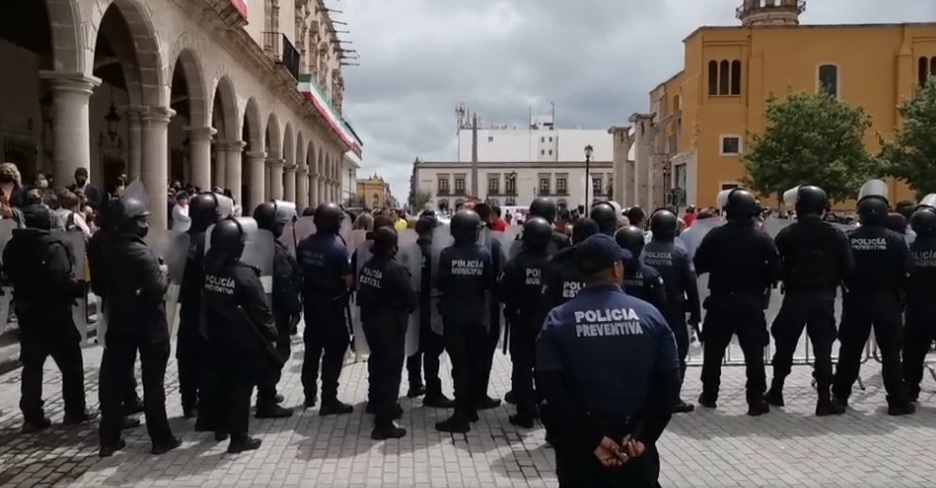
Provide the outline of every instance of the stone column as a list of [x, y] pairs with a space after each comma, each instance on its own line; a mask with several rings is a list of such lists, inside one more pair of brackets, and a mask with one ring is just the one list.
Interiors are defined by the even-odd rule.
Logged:
[[297, 169], [295, 165], [289, 165], [284, 167], [285, 175], [283, 179], [284, 183], [284, 194], [283, 196], [284, 200], [295, 203], [298, 209], [300, 203], [296, 195], [296, 187]]
[[318, 175], [316, 181], [316, 193], [318, 196], [318, 201], [322, 203], [329, 202], [326, 192], [325, 180], [323, 176]]
[[54, 147], [53, 178], [56, 185], [63, 186], [72, 183], [74, 176], [74, 171], [81, 166], [90, 171], [91, 165], [89, 100], [94, 88], [100, 85], [101, 81], [99, 78], [85, 76], [81, 73], [64, 73], [52, 71], [40, 71], [40, 77], [48, 82], [53, 97], [53, 143]]
[[141, 177], [142, 157], [142, 113], [140, 107], [128, 107], [125, 114], [128, 124], [128, 132], [129, 136], [128, 147], [128, 166], [127, 168], [129, 183]]
[[168, 210], [167, 206], [168, 196], [168, 124], [175, 111], [166, 107], [150, 107], [145, 113], [141, 114], [142, 130], [142, 153], [141, 180], [149, 196], [150, 224], [159, 229], [168, 229]]
[[308, 169], [304, 166], [297, 167], [297, 175], [295, 180], [296, 190], [296, 200], [295, 200], [297, 207], [303, 208], [315, 205], [315, 202], [310, 201], [309, 194], [309, 181]]
[[214, 144], [214, 165], [212, 177], [212, 186], [224, 188], [226, 183], [226, 175], [227, 143], [222, 141], [216, 141]]
[[246, 143], [242, 141], [234, 141], [228, 143], [225, 148], [226, 157], [225, 158], [225, 183], [223, 187], [230, 190], [237, 204], [240, 205], [245, 212], [250, 212], [243, 207], [244, 202], [241, 194], [242, 174], [242, 150], [246, 147]]
[[204, 191], [210, 191], [211, 187], [211, 147], [212, 137], [217, 133], [216, 129], [209, 127], [185, 127], [188, 134], [190, 151], [190, 163], [191, 183]]
[[[254, 208], [264, 201], [264, 194], [265, 188], [264, 184], [265, 176], [265, 163], [267, 155], [265, 151], [251, 151], [246, 154], [248, 161], [248, 169], [249, 193], [245, 196], [246, 201], [249, 205], [251, 215]], [[248, 210], [244, 207], [245, 212]]]
[[285, 160], [283, 159], [269, 159], [267, 162], [269, 169], [269, 198], [273, 199], [282, 200], [284, 197], [284, 188], [283, 179]]

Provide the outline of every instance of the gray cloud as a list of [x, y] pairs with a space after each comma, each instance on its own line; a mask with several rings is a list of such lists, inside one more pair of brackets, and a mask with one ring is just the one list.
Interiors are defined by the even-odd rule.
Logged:
[[[488, 122], [523, 125], [532, 106], [535, 113], [544, 113], [555, 101], [558, 125], [602, 128], [624, 123], [631, 113], [648, 109], [648, 91], [681, 69], [683, 58], [682, 39], [701, 25], [738, 25], [733, 13], [741, 0], [353, 0], [330, 3], [345, 14], [338, 16], [349, 23], [354, 48], [361, 54], [360, 67], [345, 67], [347, 84], [346, 113], [364, 142], [364, 176], [377, 172], [390, 182], [395, 196], [405, 199], [414, 158], [444, 160], [456, 158], [454, 107], [462, 101]], [[878, 0], [820, 0], [808, 2], [804, 23], [936, 22], [936, 4], [922, 0], [891, 0], [884, 5]]]

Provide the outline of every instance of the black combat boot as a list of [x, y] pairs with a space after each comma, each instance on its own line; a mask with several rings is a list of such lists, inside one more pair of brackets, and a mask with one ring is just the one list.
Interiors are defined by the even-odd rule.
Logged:
[[77, 425], [94, 420], [98, 417], [98, 413], [95, 411], [86, 409], [82, 412], [76, 413], [75, 414], [67, 413], [65, 414], [63, 424], [67, 426], [73, 426]]
[[456, 410], [455, 414], [447, 420], [434, 424], [437, 431], [450, 433], [468, 433], [471, 429], [470, 422], [467, 413], [463, 413]]
[[846, 407], [833, 400], [833, 399], [828, 386], [821, 386], [817, 388], [818, 394], [818, 399], [816, 409], [816, 415], [822, 417], [822, 416], [841, 415], [845, 413]]
[[331, 399], [324, 399], [320, 408], [319, 415], [322, 416], [349, 414], [353, 412], [353, 407], [340, 401], [336, 397]]
[[47, 429], [51, 426], [51, 422], [42, 412], [36, 415], [26, 419], [23, 424], [21, 431], [25, 434], [30, 434], [39, 432]]
[[392, 420], [384, 419], [376, 423], [370, 437], [374, 440], [380, 441], [390, 439], [398, 439], [404, 437], [407, 433], [406, 429], [399, 427]]
[[690, 413], [694, 411], [694, 405], [686, 402], [681, 399], [680, 398], [675, 406], [674, 405], [673, 413]]
[[779, 378], [774, 378], [770, 388], [763, 398], [766, 403], [778, 407], [784, 407], [785, 405], [782, 390], [783, 392], [784, 380]]
[[262, 443], [260, 439], [248, 437], [242, 437], [244, 438], [234, 439], [232, 438], [227, 450], [228, 453], [233, 454], [258, 449]]
[[258, 405], [256, 410], [255, 417], [259, 419], [271, 419], [292, 417], [293, 411], [276, 404], [274, 398], [274, 402], [269, 402], [262, 405]]
[[411, 382], [407, 394], [407, 398], [416, 398], [425, 395], [426, 389], [424, 385], [419, 382]]
[[762, 393], [756, 394], [748, 393], [747, 397], [749, 408], [747, 412], [747, 415], [755, 417], [769, 413], [770, 409], [769, 404], [765, 401]]
[[891, 416], [898, 416], [909, 415], [915, 413], [915, 405], [907, 400], [900, 400], [892, 401], [888, 400], [888, 407], [887, 414]]
[[698, 404], [703, 407], [711, 409], [717, 408], [717, 394], [715, 393], [707, 392], [703, 390], [698, 399]]

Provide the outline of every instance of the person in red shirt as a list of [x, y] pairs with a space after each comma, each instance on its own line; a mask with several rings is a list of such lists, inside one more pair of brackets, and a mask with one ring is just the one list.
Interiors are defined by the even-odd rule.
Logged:
[[696, 210], [694, 206], [691, 205], [687, 207], [686, 212], [683, 218], [686, 228], [690, 228], [696, 219]]
[[507, 222], [502, 218], [502, 212], [500, 206], [492, 205], [492, 210], [491, 227], [493, 231], [503, 232], [507, 230], [508, 226]]

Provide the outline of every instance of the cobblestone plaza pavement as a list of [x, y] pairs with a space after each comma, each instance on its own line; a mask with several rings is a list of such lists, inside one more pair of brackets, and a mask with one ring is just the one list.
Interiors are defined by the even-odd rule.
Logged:
[[[226, 443], [216, 444], [211, 435], [192, 432], [192, 422], [181, 419], [175, 359], [171, 360], [167, 377], [168, 408], [174, 429], [183, 441], [182, 448], [162, 456], [151, 456], [144, 426], [127, 432], [128, 449], [102, 461], [97, 456], [96, 424], [74, 428], [63, 428], [59, 376], [49, 360], [45, 395], [47, 412], [56, 425], [39, 435], [20, 435], [18, 370], [0, 376], [0, 487], [86, 487], [109, 486], [156, 487], [555, 487], [552, 449], [545, 446], [543, 429], [519, 430], [507, 423], [510, 406], [484, 412], [472, 432], [466, 435], [439, 434], [432, 426], [449, 412], [421, 407], [419, 400], [402, 399], [405, 411], [402, 423], [410, 432], [404, 439], [377, 443], [369, 438], [371, 418], [363, 413], [366, 384], [365, 363], [348, 364], [342, 376], [341, 398], [356, 405], [353, 415], [322, 418], [313, 409], [284, 420], [252, 420], [251, 430], [265, 442], [260, 450], [231, 456], [225, 453]], [[797, 366], [787, 384], [787, 408], [756, 419], [744, 416], [743, 367], [725, 367], [719, 409], [676, 416], [661, 441], [664, 487], [936, 487], [936, 398], [931, 377], [926, 376], [921, 410], [914, 416], [894, 419], [883, 414], [884, 398], [877, 362], [871, 361], [862, 369], [867, 391], [856, 391], [852, 410], [843, 417], [818, 419], [812, 415], [814, 395], [809, 386], [810, 368]], [[299, 405], [303, 397], [299, 379], [301, 344], [288, 365], [281, 386], [287, 406]], [[100, 347], [85, 349], [89, 402], [96, 405]], [[490, 393], [503, 395], [509, 384], [509, 360], [498, 352]], [[685, 398], [694, 400], [699, 393], [698, 368], [690, 368]]]

